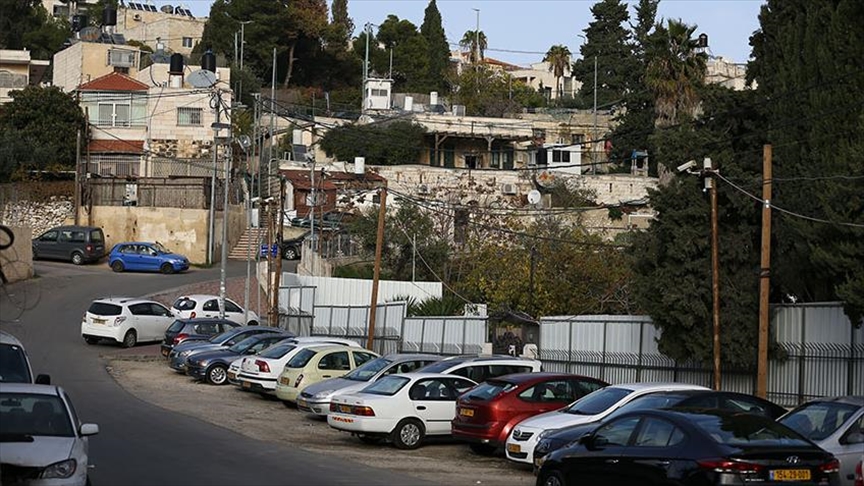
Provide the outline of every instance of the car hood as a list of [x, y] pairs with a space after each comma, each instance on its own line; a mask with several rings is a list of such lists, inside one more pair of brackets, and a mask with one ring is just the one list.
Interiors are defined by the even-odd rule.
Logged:
[[171, 259], [182, 260], [180, 261], [187, 260], [185, 256], [174, 253], [163, 253], [159, 255], [159, 256], [164, 259]]
[[176, 346], [175, 346], [174, 350], [179, 353], [185, 351], [211, 349], [222, 347], [222, 345], [212, 343], [207, 340], [196, 340], [192, 342], [184, 342]]
[[237, 353], [233, 352], [228, 348], [220, 347], [215, 349], [205, 348], [198, 349], [190, 356], [190, 360], [199, 361], [218, 359], [230, 359], [238, 357]]
[[0, 442], [0, 463], [28, 467], [42, 467], [68, 459], [77, 439], [73, 437], [44, 437], [34, 436], [33, 442]]
[[360, 382], [339, 377], [325, 380], [307, 387], [302, 391], [309, 394], [314, 395], [321, 392], [328, 391], [340, 394], [349, 393], [353, 393], [369, 385], [369, 382]]
[[592, 415], [581, 415], [571, 414], [564, 412], [553, 411], [538, 415], [527, 419], [519, 423], [515, 428], [532, 428], [544, 430], [554, 429], [558, 429], [569, 426], [587, 423], [596, 420], [596, 416]]

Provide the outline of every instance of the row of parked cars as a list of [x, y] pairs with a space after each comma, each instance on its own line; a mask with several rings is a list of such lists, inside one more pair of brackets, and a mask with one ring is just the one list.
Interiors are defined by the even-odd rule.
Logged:
[[465, 441], [476, 454], [503, 453], [507, 459], [534, 467], [540, 485], [592, 484], [687, 485], [720, 484], [810, 484], [861, 486], [861, 461], [864, 456], [864, 397], [841, 397], [811, 401], [789, 412], [774, 403], [746, 394], [713, 391], [700, 386], [675, 383], [639, 383], [611, 385], [595, 378], [563, 373], [541, 372], [540, 361], [506, 356], [442, 356], [418, 354], [378, 355], [350, 341], [321, 337], [299, 337], [266, 326], [231, 329], [212, 337], [177, 343], [168, 335], [162, 344], [171, 369], [217, 385], [229, 383], [242, 390], [278, 398], [290, 408], [326, 418], [330, 427], [350, 433], [366, 444], [388, 441], [400, 449], [418, 448], [428, 436], [451, 436]]
[[99, 433], [98, 424], [82, 423], [77, 415], [71, 399], [64, 389], [50, 384], [50, 376], [45, 374], [34, 375], [24, 346], [17, 338], [4, 331], [0, 331], [0, 484], [18, 485], [23, 484], [82, 486], [88, 484], [89, 450], [89, 437]]

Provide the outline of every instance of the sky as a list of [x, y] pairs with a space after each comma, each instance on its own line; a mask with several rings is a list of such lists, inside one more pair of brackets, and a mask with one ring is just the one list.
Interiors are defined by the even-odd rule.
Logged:
[[[576, 57], [583, 39], [578, 37], [593, 19], [590, 9], [596, 0], [436, 0], [448, 40], [454, 49], [466, 31], [475, 29], [479, 14], [480, 30], [486, 35], [488, 47], [485, 56], [522, 66], [541, 61], [550, 45], [565, 44]], [[680, 19], [697, 27], [696, 34], [705, 33], [709, 36], [709, 54], [738, 63], [746, 62], [750, 55], [749, 37], [758, 27], [758, 13], [765, 0], [660, 0], [657, 18]], [[380, 24], [391, 14], [410, 21], [419, 27], [422, 23], [428, 0], [348, 0], [348, 11], [355, 24], [355, 35], [361, 32], [365, 23]], [[212, 0], [184, 0], [196, 16], [207, 16]], [[630, 5], [631, 18], [636, 0], [624, 0]]]

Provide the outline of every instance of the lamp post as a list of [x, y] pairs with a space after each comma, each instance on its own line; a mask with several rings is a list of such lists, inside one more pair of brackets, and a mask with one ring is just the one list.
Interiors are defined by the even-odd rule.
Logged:
[[475, 63], [479, 63], [480, 59], [480, 50], [479, 25], [480, 9], [476, 8], [472, 8], [476, 13], [475, 41]]

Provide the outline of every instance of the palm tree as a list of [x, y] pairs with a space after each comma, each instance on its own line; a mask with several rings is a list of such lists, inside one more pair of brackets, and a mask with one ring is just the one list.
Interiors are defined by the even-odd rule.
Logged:
[[[473, 30], [467, 30], [459, 44], [463, 50], [468, 50], [470, 54], [469, 58], [472, 63], [476, 63], [483, 59], [484, 59], [484, 53], [487, 48], [487, 40], [485, 34], [482, 30], [478, 32]], [[478, 37], [479, 39], [479, 49], [477, 45]]]
[[654, 93], [657, 116], [656, 126], [667, 126], [675, 124], [682, 117], [691, 117], [695, 115], [700, 102], [696, 89], [704, 84], [707, 56], [704, 52], [698, 50], [698, 41], [692, 37], [696, 27], [687, 25], [680, 20], [668, 20], [667, 25], [658, 24], [654, 32], [650, 35], [646, 56], [649, 60], [646, 72], [646, 84]]
[[562, 89], [560, 79], [564, 74], [570, 63], [571, 53], [568, 47], [563, 45], [552, 45], [542, 61], [549, 63], [549, 71], [552, 71], [556, 80], [556, 90], [558, 99], [560, 99], [562, 95]]

